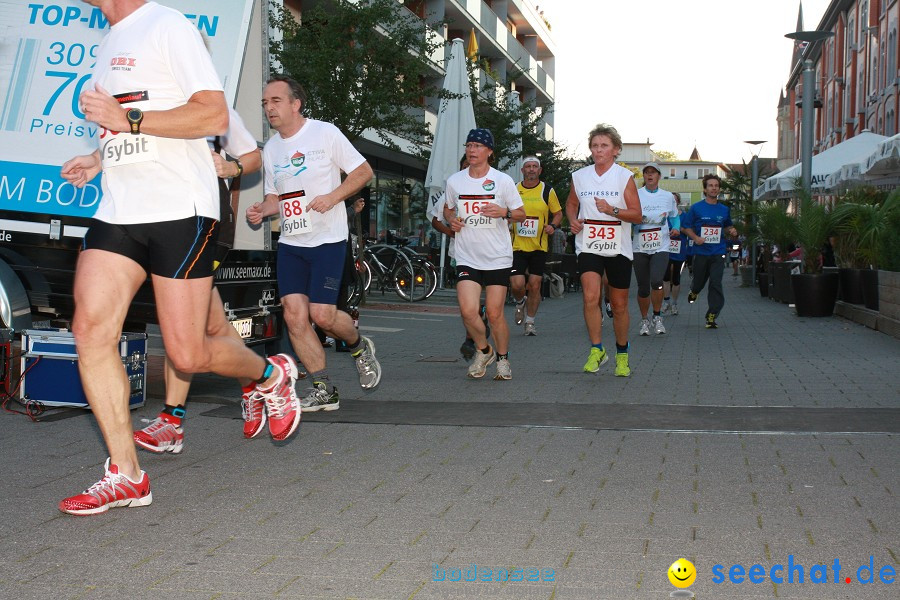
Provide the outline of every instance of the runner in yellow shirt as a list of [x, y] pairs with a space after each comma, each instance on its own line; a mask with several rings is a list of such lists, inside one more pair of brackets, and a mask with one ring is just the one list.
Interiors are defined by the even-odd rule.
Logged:
[[523, 179], [517, 186], [526, 214], [526, 219], [520, 223], [514, 223], [512, 228], [513, 246], [513, 265], [510, 277], [510, 288], [516, 302], [515, 323], [520, 326], [524, 320], [524, 334], [528, 336], [536, 336], [535, 318], [541, 299], [541, 286], [548, 253], [548, 244], [550, 237], [558, 228], [562, 219], [562, 210], [555, 191], [548, 185], [540, 180], [542, 169], [539, 158], [533, 156], [525, 157], [522, 169]]

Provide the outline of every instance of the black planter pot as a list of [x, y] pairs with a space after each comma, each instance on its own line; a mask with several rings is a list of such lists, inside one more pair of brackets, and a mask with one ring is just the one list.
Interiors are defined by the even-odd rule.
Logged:
[[862, 277], [862, 287], [865, 307], [869, 309], [879, 311], [878, 278], [878, 270], [872, 269], [865, 269], [861, 271]]
[[840, 282], [840, 299], [845, 302], [853, 304], [864, 304], [862, 273], [863, 269], [847, 268], [839, 268]]
[[769, 278], [768, 273], [763, 272], [757, 274], [758, 284], [761, 297], [769, 297]]
[[839, 282], [839, 275], [835, 273], [822, 273], [820, 274], [797, 274], [791, 275], [791, 284], [794, 294], [797, 315], [801, 317], [825, 317], [832, 316], [837, 297]]
[[795, 298], [791, 282], [791, 270], [795, 267], [799, 266], [800, 261], [787, 261], [785, 262], [771, 263], [771, 267], [773, 275], [774, 291], [774, 295], [772, 295], [772, 290], [770, 287], [770, 296], [783, 303], [788, 304], [795, 304]]

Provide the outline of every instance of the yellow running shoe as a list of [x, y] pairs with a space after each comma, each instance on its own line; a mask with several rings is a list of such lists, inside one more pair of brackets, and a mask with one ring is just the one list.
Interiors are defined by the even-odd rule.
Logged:
[[598, 372], [601, 365], [605, 364], [608, 360], [608, 355], [605, 349], [601, 350], [593, 346], [590, 351], [589, 357], [583, 368], [584, 371], [590, 373], [594, 373]]
[[631, 372], [630, 368], [628, 364], [628, 353], [616, 353], [616, 366], [614, 374], [619, 377], [626, 377], [630, 376]]

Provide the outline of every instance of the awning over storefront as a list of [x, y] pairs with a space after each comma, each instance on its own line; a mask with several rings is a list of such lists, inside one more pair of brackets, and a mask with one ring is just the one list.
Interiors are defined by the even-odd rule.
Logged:
[[[842, 170], [845, 165], [849, 166], [848, 176], [852, 173], [854, 164], [858, 166], [866, 160], [880, 142], [888, 138], [868, 131], [864, 131], [857, 135], [812, 157], [812, 176], [811, 186], [814, 192], [822, 192], [829, 188], [829, 178], [837, 174], [837, 180], [842, 176]], [[794, 195], [794, 180], [801, 176], [801, 164], [799, 163], [769, 178], [757, 188], [757, 198], [773, 197]]]

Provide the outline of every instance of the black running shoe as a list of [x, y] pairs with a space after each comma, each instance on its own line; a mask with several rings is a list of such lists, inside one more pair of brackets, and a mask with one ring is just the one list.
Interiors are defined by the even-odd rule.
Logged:
[[475, 354], [476, 350], [475, 345], [473, 340], [467, 337], [460, 348], [460, 352], [466, 361], [471, 361]]

